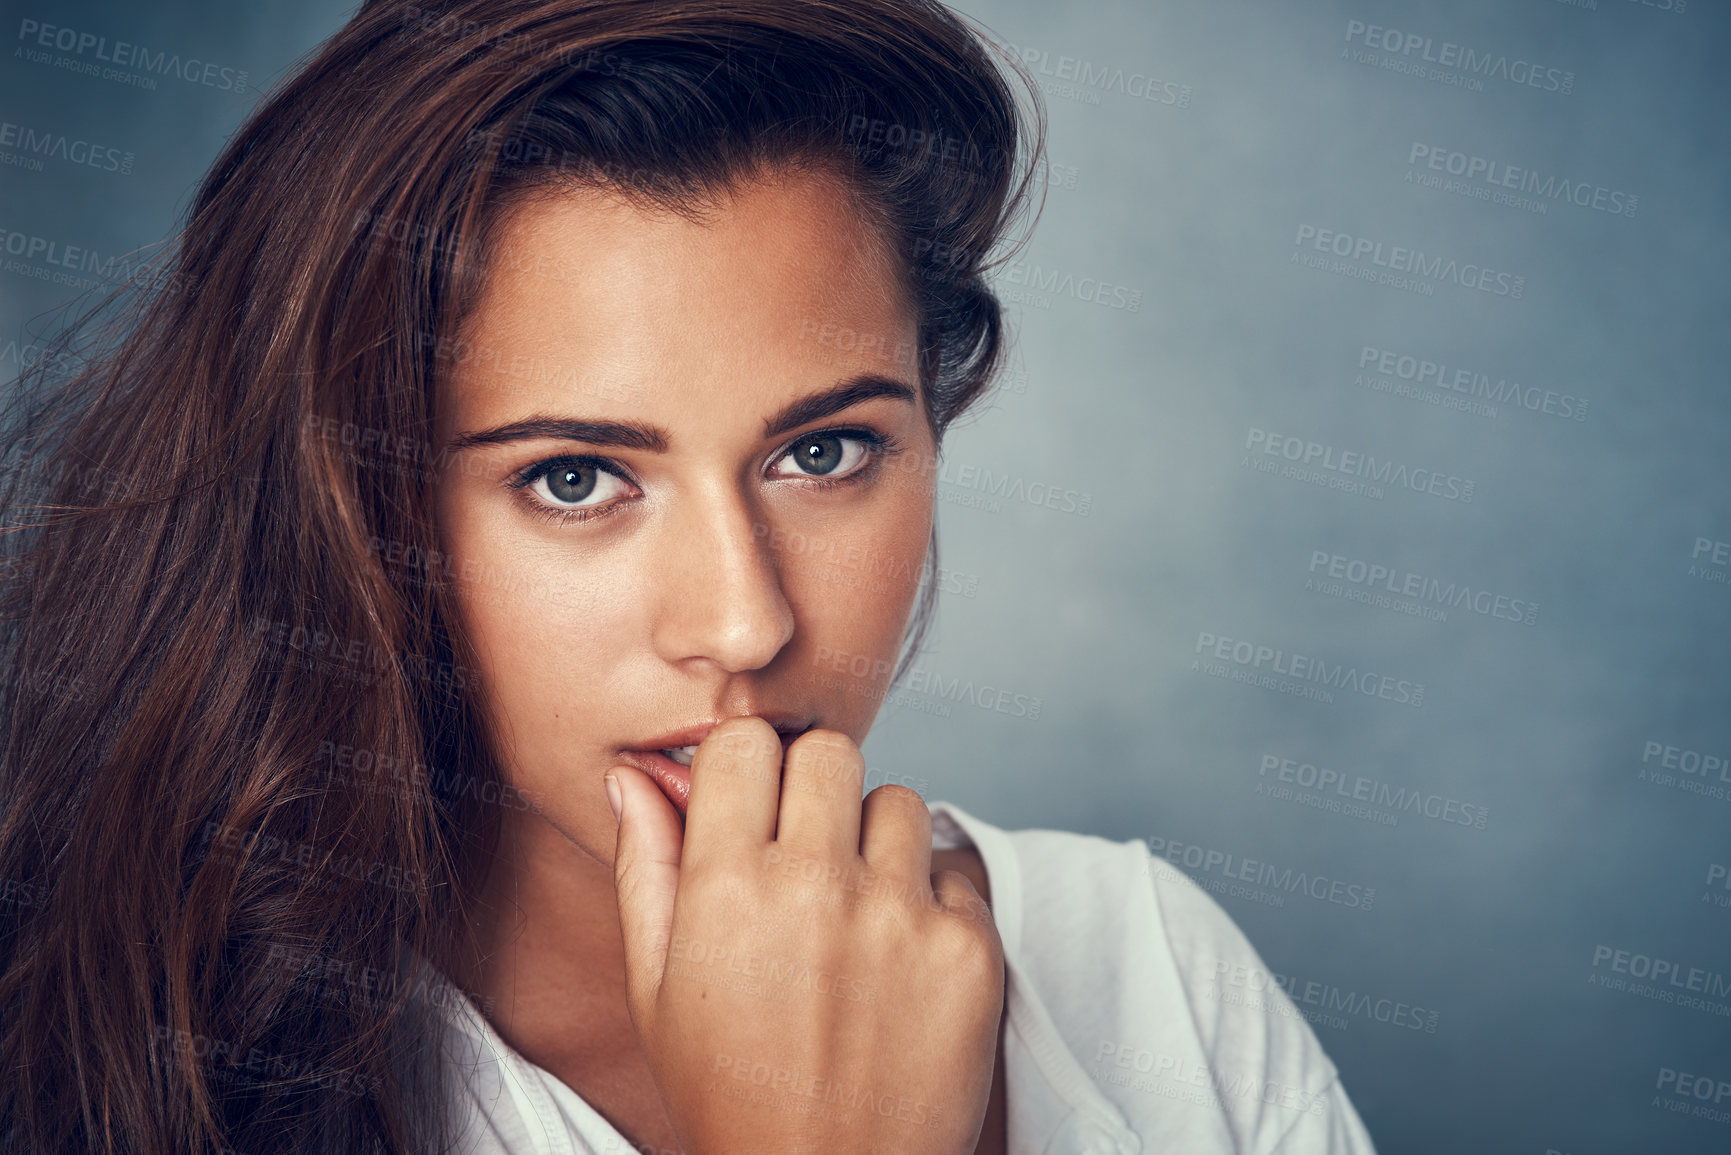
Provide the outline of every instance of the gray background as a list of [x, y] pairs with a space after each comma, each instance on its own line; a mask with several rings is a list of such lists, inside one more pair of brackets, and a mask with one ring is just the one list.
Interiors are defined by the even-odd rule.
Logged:
[[[1230, 854], [1376, 891], [1369, 910], [1264, 886], [1233, 894], [1220, 868], [1194, 868], [1276, 971], [1358, 1007], [1388, 999], [1436, 1013], [1423, 1031], [1324, 1006], [1315, 1026], [1380, 1148], [1392, 1151], [1710, 1152], [1731, 1148], [1731, 1123], [1669, 1110], [1662, 1068], [1731, 1081], [1731, 996], [1692, 1008], [1597, 985], [1596, 949], [1626, 950], [1731, 978], [1731, 891], [1706, 880], [1731, 860], [1731, 780], [1642, 764], [1648, 742], [1730, 757], [1731, 587], [1695, 544], [1731, 541], [1726, 392], [1731, 20], [1724, 5], [1690, 0], [1682, 12], [1635, 0], [1336, 4], [1185, 0], [1077, 5], [981, 0], [964, 7], [1046, 75], [1052, 169], [1044, 218], [1013, 277], [1016, 365], [992, 404], [950, 436], [940, 507], [944, 562], [972, 595], [946, 595], [922, 675], [887, 706], [866, 749], [875, 775], [895, 774], [1002, 827], [1046, 826]], [[0, 156], [1, 229], [114, 255], [162, 238], [256, 93], [341, 24], [348, 5], [332, 3], [9, 3], [0, 120], [131, 154], [130, 172]], [[27, 59], [15, 38], [28, 18], [247, 70], [246, 94], [167, 77], [149, 91]], [[1422, 707], [1338, 692], [1330, 703], [1210, 675], [1195, 650], [1203, 632], [1424, 684]], [[1532, 626], [1454, 607], [1439, 622], [1305, 588], [1316, 551], [1537, 603]], [[1472, 480], [1471, 502], [1389, 486], [1380, 500], [1250, 468], [1253, 429]], [[1379, 390], [1359, 374], [1366, 345], [1589, 401], [1581, 421], [1502, 403], [1489, 416]], [[1295, 263], [1306, 224], [1524, 278], [1519, 299], [1432, 277], [1428, 296]], [[1407, 180], [1415, 143], [1639, 197], [1632, 216], [1545, 198], [1541, 213]], [[1348, 30], [1356, 20], [1574, 74], [1568, 94], [1481, 76], [1482, 90], [1394, 72]], [[1382, 806], [1380, 821], [1269, 793], [1268, 756], [1486, 809], [1483, 829]], [[11, 254], [0, 275], [0, 375], [15, 375], [74, 288], [40, 281]], [[1087, 494], [1086, 517], [989, 491], [1004, 478]], [[1040, 700], [1039, 716], [979, 705], [983, 685]], [[1099, 280], [1141, 294], [1135, 311], [1087, 300]], [[1171, 103], [1134, 97], [1151, 76]]]

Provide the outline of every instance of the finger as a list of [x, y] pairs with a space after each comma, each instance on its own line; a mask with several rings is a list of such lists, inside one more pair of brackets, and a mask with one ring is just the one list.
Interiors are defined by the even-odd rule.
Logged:
[[691, 787], [685, 823], [684, 848], [687, 863], [697, 863], [706, 855], [741, 848], [756, 849], [767, 845], [774, 837], [782, 758], [781, 740], [771, 725], [759, 717], [747, 716], [727, 719], [712, 729], [694, 755], [691, 770]]
[[786, 851], [830, 862], [854, 863], [859, 853], [861, 818], [860, 791], [864, 776], [864, 760], [853, 740], [838, 732], [819, 729], [802, 734], [789, 746], [785, 758], [775, 842]]
[[874, 789], [866, 797], [862, 806], [860, 853], [874, 873], [919, 883], [922, 888], [929, 887], [931, 874], [931, 816], [925, 802], [916, 791], [898, 784], [885, 784]]
[[680, 822], [672, 805], [657, 786], [633, 766], [618, 766], [609, 771], [619, 786], [621, 808], [614, 857], [615, 886], [625, 949], [628, 1005], [634, 1022], [641, 1022], [640, 1013], [654, 1005], [666, 964], [682, 857]]

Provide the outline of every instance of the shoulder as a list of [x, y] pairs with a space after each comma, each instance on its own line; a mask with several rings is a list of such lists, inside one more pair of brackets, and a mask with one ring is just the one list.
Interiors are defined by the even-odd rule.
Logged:
[[1095, 1083], [1130, 1118], [1170, 1115], [1174, 1099], [1206, 1100], [1237, 1152], [1370, 1152], [1370, 1144], [1340, 1085], [1336, 1070], [1310, 1028], [1239, 927], [1212, 897], [1181, 871], [1150, 855], [1144, 842], [1044, 829], [1002, 830], [944, 806], [985, 852], [985, 867], [996, 876], [992, 843], [1013, 857], [1016, 913], [999, 909], [1011, 895], [994, 894], [994, 914], [1017, 925], [1016, 959], [1065, 1044]]

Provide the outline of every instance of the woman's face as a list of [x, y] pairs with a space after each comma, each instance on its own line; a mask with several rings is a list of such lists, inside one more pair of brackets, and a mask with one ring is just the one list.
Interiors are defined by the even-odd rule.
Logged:
[[463, 629], [472, 645], [508, 776], [558, 831], [603, 863], [612, 863], [615, 827], [602, 776], [623, 761], [651, 773], [683, 812], [681, 752], [724, 718], [752, 713], [773, 723], [785, 739], [817, 726], [863, 741], [885, 692], [915, 597], [931, 529], [933, 445], [915, 372], [916, 319], [888, 250], [831, 181], [783, 174], [742, 185], [702, 221], [638, 207], [601, 190], [565, 191], [524, 201], [503, 224], [485, 288], [457, 344], [441, 351], [439, 528]]

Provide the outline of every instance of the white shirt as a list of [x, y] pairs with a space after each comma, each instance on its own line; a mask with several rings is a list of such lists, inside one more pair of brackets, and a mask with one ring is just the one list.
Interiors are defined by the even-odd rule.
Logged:
[[[1375, 1155], [1370, 1139], [1315, 1036], [1234, 923], [1202, 888], [1149, 854], [1146, 844], [1050, 830], [1004, 831], [941, 801], [932, 803], [934, 850], [973, 846], [983, 860], [1006, 963], [1005, 1089], [1009, 1155]], [[466, 997], [437, 999], [450, 1021], [460, 1151], [464, 1155], [633, 1155], [638, 1150], [570, 1087], [508, 1046]]]

